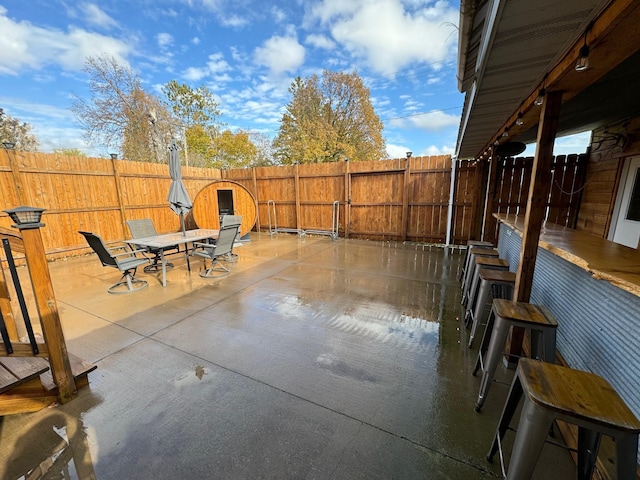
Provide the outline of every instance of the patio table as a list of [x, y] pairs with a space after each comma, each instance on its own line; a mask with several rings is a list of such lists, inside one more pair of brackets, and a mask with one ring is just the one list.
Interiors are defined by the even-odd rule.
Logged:
[[[164, 253], [164, 249], [168, 247], [176, 247], [190, 243], [204, 240], [217, 238], [219, 230], [213, 229], [196, 229], [183, 232], [178, 232], [153, 236], [125, 240], [126, 243], [140, 247], [150, 247], [155, 249], [159, 249], [161, 257], [162, 271], [162, 285], [166, 288], [166, 266], [167, 262]], [[188, 248], [185, 247], [185, 256], [187, 260], [188, 269], [190, 270], [188, 255]]]

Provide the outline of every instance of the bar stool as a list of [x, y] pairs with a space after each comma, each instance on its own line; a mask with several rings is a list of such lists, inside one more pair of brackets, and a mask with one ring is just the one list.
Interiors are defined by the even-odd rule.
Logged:
[[498, 251], [492, 248], [480, 247], [471, 248], [469, 256], [469, 261], [464, 274], [462, 282], [462, 291], [463, 297], [462, 301], [464, 302], [468, 294], [468, 289], [470, 285], [471, 279], [471, 267], [475, 265], [475, 259], [479, 257], [494, 257], [498, 259], [499, 255]]
[[481, 247], [494, 248], [494, 243], [486, 241], [468, 240], [465, 255], [463, 262], [463, 267], [458, 274], [458, 280], [461, 281], [465, 273], [466, 269], [468, 265], [470, 249], [473, 247]]
[[[521, 327], [527, 329], [530, 334], [531, 357], [555, 364], [557, 321], [546, 307], [523, 302], [515, 302], [503, 299], [494, 299], [492, 311], [484, 333], [478, 356], [473, 372], [474, 377], [480, 368], [483, 372], [479, 391], [475, 406], [476, 413], [480, 411], [486, 399], [502, 354], [509, 331], [511, 327]], [[483, 362], [483, 356], [486, 351], [486, 356]]]
[[470, 275], [471, 275], [470, 284], [467, 294], [466, 301], [463, 297], [463, 305], [466, 306], [473, 303], [475, 299], [479, 285], [479, 270], [482, 268], [507, 271], [509, 270], [509, 262], [506, 260], [491, 256], [492, 257], [476, 257], [475, 261], [475, 265], [469, 267], [471, 268]]
[[502, 441], [521, 398], [525, 395], [506, 480], [530, 479], [553, 421], [560, 420], [578, 426], [578, 479], [583, 480], [591, 479], [597, 456], [601, 435], [607, 435], [615, 439], [617, 476], [619, 480], [636, 478], [636, 460], [640, 422], [608, 382], [598, 375], [544, 362], [523, 358], [519, 362], [516, 375], [512, 383], [487, 460], [491, 461], [496, 452], [500, 449], [502, 463]]
[[480, 283], [473, 303], [470, 302], [465, 315], [465, 321], [471, 324], [471, 328], [468, 345], [469, 349], [473, 344], [478, 326], [487, 322], [494, 298], [505, 299], [512, 298], [515, 284], [516, 276], [515, 272], [485, 269], [480, 269], [478, 274]]

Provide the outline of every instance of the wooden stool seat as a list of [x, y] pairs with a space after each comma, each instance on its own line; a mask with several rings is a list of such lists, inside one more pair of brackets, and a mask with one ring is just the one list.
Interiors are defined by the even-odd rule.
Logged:
[[511, 327], [518, 327], [527, 329], [530, 333], [531, 349], [530, 348], [532, 358], [538, 358], [551, 363], [555, 363], [557, 321], [546, 307], [523, 302], [516, 302], [504, 299], [493, 299], [492, 310], [485, 330], [473, 373], [474, 377], [480, 368], [483, 373], [478, 395], [475, 406], [476, 412], [480, 411], [487, 397]]
[[617, 478], [621, 480], [636, 478], [636, 460], [640, 422], [610, 384], [604, 379], [595, 374], [548, 363], [521, 358], [487, 459], [491, 460], [499, 448], [520, 400], [524, 396], [524, 401], [506, 479], [528, 479], [532, 474], [553, 421], [561, 420], [578, 426], [578, 479], [591, 480], [602, 434], [610, 436], [615, 440], [617, 456], [616, 462]]

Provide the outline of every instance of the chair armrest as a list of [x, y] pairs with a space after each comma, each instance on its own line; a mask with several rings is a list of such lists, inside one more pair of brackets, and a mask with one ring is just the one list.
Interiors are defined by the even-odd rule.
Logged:
[[215, 246], [214, 245], [209, 243], [196, 242], [192, 242], [193, 247], [211, 248]]
[[[147, 253], [147, 250], [143, 249], [140, 249], [136, 250], [130, 250], [117, 254], [113, 254], [114, 257], [126, 256], [130, 256], [134, 255], [134, 257], [136, 253], [141, 253], [144, 257], [144, 253]], [[118, 247], [121, 248], [126, 248], [124, 247]]]

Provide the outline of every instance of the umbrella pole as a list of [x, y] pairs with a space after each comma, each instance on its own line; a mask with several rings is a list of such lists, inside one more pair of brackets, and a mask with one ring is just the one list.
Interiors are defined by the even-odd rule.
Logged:
[[186, 238], [186, 231], [185, 224], [184, 215], [182, 212], [180, 215], [182, 231], [184, 237], [185, 236]]

